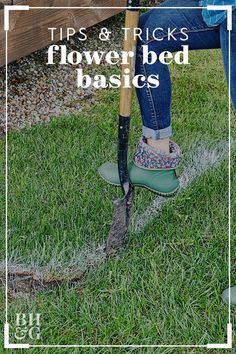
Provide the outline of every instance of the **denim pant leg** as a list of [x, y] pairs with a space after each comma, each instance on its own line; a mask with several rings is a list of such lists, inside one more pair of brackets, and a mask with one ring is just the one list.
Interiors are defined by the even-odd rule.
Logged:
[[[171, 99], [172, 93], [171, 86], [171, 80], [168, 65], [162, 64], [158, 61], [151, 65], [143, 64], [142, 45], [148, 45], [149, 51], [153, 51], [159, 54], [164, 51], [174, 52], [182, 49], [182, 45], [189, 45], [189, 50], [198, 49], [220, 48], [220, 38], [219, 27], [208, 27], [202, 17], [202, 13], [201, 9], [175, 9], [161, 10], [160, 7], [179, 7], [183, 6], [188, 7], [198, 7], [198, 0], [167, 0], [158, 7], [141, 16], [139, 25], [143, 32], [142, 39], [138, 41], [136, 68], [136, 75], [144, 75], [146, 79], [151, 75], [159, 75], [160, 85], [158, 88], [148, 88], [146, 84], [143, 88], [137, 88], [136, 91], [140, 107], [143, 123], [143, 135], [147, 138], [158, 139], [170, 137], [172, 132], [171, 127]], [[147, 28], [151, 34], [152, 30], [158, 27], [164, 29], [155, 32], [155, 39], [151, 37], [147, 40], [145, 36]], [[176, 39], [168, 40], [167, 32], [168, 28], [172, 29], [176, 28], [175, 35]], [[179, 40], [184, 36], [180, 32], [183, 27], [187, 28], [188, 40], [184, 41]]]
[[[235, 109], [236, 111], [236, 10], [234, 10], [233, 13], [233, 26], [231, 34], [230, 32], [231, 42], [231, 58], [230, 56], [231, 62], [231, 95], [232, 101]], [[221, 24], [220, 29], [220, 33], [221, 45], [222, 53], [224, 64], [227, 81], [229, 84], [229, 32], [227, 29], [227, 20], [226, 20]]]

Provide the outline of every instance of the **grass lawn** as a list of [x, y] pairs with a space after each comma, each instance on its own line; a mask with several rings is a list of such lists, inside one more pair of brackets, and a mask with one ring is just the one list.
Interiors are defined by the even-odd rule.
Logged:
[[[71, 288], [65, 285], [53, 290], [38, 291], [35, 295], [9, 300], [9, 320], [13, 334], [16, 312], [32, 312], [41, 314], [41, 339], [32, 344], [201, 344], [226, 342], [227, 306], [222, 304], [221, 293], [227, 285], [228, 229], [227, 217], [228, 207], [228, 175], [227, 158], [218, 167], [198, 178], [192, 185], [163, 207], [162, 211], [139, 233], [131, 230], [127, 247], [115, 257], [91, 270], [78, 286]], [[9, 253], [13, 263], [58, 266], [62, 267], [83, 250], [104, 241], [108, 233], [112, 215], [112, 197], [119, 192], [117, 188], [108, 186], [98, 177], [97, 168], [107, 160], [115, 161], [116, 155], [116, 138], [119, 92], [115, 90], [98, 92], [97, 103], [76, 116], [64, 116], [49, 123], [9, 134]], [[180, 144], [184, 153], [183, 161], [184, 165], [192, 143], [197, 141], [218, 143], [228, 138], [227, 91], [219, 50], [190, 54], [191, 67], [172, 67], [173, 89], [173, 116], [174, 140]], [[142, 189], [136, 189], [135, 215], [141, 214], [157, 195]], [[131, 132], [130, 157], [134, 153], [136, 144], [141, 132], [140, 117], [135, 98]], [[116, 352], [169, 353], [182, 353], [188, 351], [172, 349], [155, 350], [151, 349], [120, 349]], [[58, 349], [41, 350], [35, 347], [31, 353], [58, 353]], [[187, 353], [205, 353], [206, 349], [198, 349]], [[4, 215], [4, 204], [1, 202], [1, 214]], [[84, 352], [80, 349], [69, 352], [77, 353]], [[0, 160], [4, 164], [4, 152]], [[236, 199], [233, 192], [233, 206]], [[101, 349], [99, 353], [108, 352]]]

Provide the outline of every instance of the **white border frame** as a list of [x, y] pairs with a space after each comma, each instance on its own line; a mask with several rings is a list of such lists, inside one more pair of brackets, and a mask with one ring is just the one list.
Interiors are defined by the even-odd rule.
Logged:
[[[5, 154], [6, 164], [5, 187], [5, 193], [6, 201], [5, 208], [6, 212], [5, 219], [5, 233], [6, 271], [5, 278], [6, 282], [5, 291], [5, 307], [4, 342], [4, 348], [9, 349], [19, 349], [23, 348], [27, 349], [32, 348], [109, 348], [185, 348], [232, 349], [232, 334], [231, 311], [231, 305], [230, 301], [231, 295], [229, 289], [228, 317], [227, 332], [227, 343], [221, 344], [191, 345], [49, 345], [17, 344], [13, 344], [9, 342], [8, 304], [8, 42], [9, 20], [10, 11], [21, 11], [33, 9], [108, 9], [112, 8], [117, 9], [126, 9], [129, 7], [33, 7], [26, 5], [4, 5], [4, 27], [5, 33], [6, 71], [5, 102], [6, 124], [6, 147]], [[229, 208], [228, 217], [229, 235], [228, 240], [229, 244], [228, 249], [228, 285], [230, 290], [231, 284], [231, 98], [230, 94], [231, 90], [231, 42], [232, 20], [232, 5], [214, 6], [201, 7], [158, 7], [159, 9], [197, 9], [220, 10], [227, 10], [227, 27], [229, 34], [229, 100], [228, 104], [229, 124], [229, 144], [228, 177], [229, 189], [228, 196]], [[135, 9], [156, 9], [156, 7], [138, 7]]]

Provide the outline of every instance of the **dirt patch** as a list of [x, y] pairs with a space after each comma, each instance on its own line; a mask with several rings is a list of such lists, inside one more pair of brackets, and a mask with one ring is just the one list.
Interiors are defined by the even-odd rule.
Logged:
[[62, 285], [62, 284], [66, 284], [70, 286], [74, 286], [78, 284], [84, 276], [86, 272], [81, 272], [73, 276], [68, 278], [48, 276], [43, 276], [45, 275], [38, 276], [39, 272], [37, 271], [33, 272], [23, 271], [19, 271], [14, 273], [8, 272], [8, 286], [9, 292], [13, 297], [21, 294], [28, 293], [35, 293], [35, 291], [49, 289], [54, 289]]
[[[9, 262], [8, 267], [8, 284], [9, 296], [13, 298], [27, 294], [33, 295], [36, 291], [50, 289], [54, 289], [64, 284], [65, 284], [71, 287], [76, 286], [91, 269], [95, 269], [102, 263], [106, 261], [108, 257], [106, 250], [106, 243], [103, 244], [94, 249], [78, 252], [77, 259], [73, 258], [69, 262], [65, 262], [60, 268], [56, 263], [54, 267], [48, 265], [41, 267], [33, 264], [33, 266]], [[0, 263], [0, 279], [2, 286], [5, 286], [5, 278], [6, 280], [5, 271], [5, 263]]]

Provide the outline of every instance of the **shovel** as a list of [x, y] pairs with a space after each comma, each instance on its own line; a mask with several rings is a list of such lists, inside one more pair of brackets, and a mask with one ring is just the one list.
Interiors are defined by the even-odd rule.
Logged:
[[[120, 106], [118, 132], [118, 168], [120, 181], [123, 193], [123, 199], [114, 198], [114, 209], [112, 223], [106, 246], [106, 252], [108, 255], [113, 253], [124, 245], [128, 229], [129, 221], [131, 213], [133, 198], [134, 187], [130, 184], [128, 173], [128, 145], [131, 115], [132, 95], [132, 80], [134, 76], [137, 39], [137, 37], [135, 38], [133, 29], [138, 27], [139, 19], [139, 4], [140, 0], [128, 0], [126, 14], [125, 27], [130, 29], [127, 33], [124, 43], [124, 49], [125, 53], [130, 51], [134, 53], [134, 56], [129, 58], [128, 64], [122, 65], [122, 82], [120, 96]], [[127, 71], [125, 69], [129, 69], [130, 80], [131, 84], [129, 88], [124, 87], [124, 75]]]

